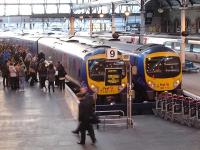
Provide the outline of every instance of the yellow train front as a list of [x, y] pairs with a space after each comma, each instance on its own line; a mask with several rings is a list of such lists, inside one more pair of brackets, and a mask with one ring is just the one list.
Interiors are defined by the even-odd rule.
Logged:
[[170, 91], [175, 93], [179, 93], [183, 90], [181, 90], [182, 76], [182, 67], [180, 59], [178, 54], [173, 50], [162, 45], [154, 44], [149, 44], [151, 45], [146, 45], [141, 47], [136, 50], [137, 55], [132, 55], [131, 58], [131, 64], [137, 66], [137, 76], [136, 74], [133, 78], [133, 82], [135, 85], [136, 97], [136, 101], [140, 101], [148, 100], [150, 101], [155, 99], [155, 94], [161, 92], [166, 91]]
[[90, 52], [86, 57], [86, 62], [87, 82], [90, 89], [91, 90], [97, 94], [97, 104], [105, 105], [108, 104], [113, 104], [118, 103], [125, 102], [126, 98], [126, 94], [127, 79], [126, 66], [124, 62], [121, 58], [122, 58], [122, 53], [118, 52], [117, 51], [118, 55], [117, 59], [107, 59], [107, 57], [106, 52], [107, 48], [99, 48], [94, 51]]

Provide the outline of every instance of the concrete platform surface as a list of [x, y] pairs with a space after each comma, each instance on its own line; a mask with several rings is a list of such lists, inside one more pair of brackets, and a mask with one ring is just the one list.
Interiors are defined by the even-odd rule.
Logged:
[[200, 146], [199, 142], [200, 136], [200, 130], [190, 128], [166, 121], [163, 120], [150, 115], [148, 116], [134, 116], [134, 128], [128, 129], [125, 127], [106, 127], [105, 129], [95, 130], [97, 139], [96, 145], [91, 145], [91, 142], [88, 136], [85, 146], [81, 146], [75, 143], [79, 140], [79, 136], [74, 135], [70, 132], [76, 128], [77, 122], [73, 117], [68, 106], [69, 105], [68, 101], [73, 98], [69, 91], [61, 92], [57, 89], [54, 94], [45, 93], [37, 87], [28, 87], [25, 92], [16, 92], [8, 90], [3, 90], [1, 83], [0, 94], [0, 150], [96, 150], [161, 150], [200, 150]]
[[200, 89], [200, 83], [199, 85], [200, 81], [200, 74], [199, 72], [197, 73], [183, 73], [183, 86], [182, 86], [184, 90], [185, 90], [198, 96], [200, 96], [200, 91], [199, 93]]

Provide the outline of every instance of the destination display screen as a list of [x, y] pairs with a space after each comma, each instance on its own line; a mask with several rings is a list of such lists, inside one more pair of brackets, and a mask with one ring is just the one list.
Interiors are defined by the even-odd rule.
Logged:
[[146, 61], [146, 70], [147, 74], [151, 77], [158, 78], [168, 78], [177, 76], [180, 73], [181, 69], [180, 59], [178, 57], [170, 56], [163, 56], [165, 57], [161, 57], [147, 58]]
[[105, 71], [106, 72], [105, 75], [105, 85], [108, 86], [117, 85], [121, 85], [122, 73], [122, 69], [118, 69], [106, 68]]

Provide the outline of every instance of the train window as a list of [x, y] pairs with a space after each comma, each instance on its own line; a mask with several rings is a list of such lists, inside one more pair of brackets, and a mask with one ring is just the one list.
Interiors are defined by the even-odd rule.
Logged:
[[181, 44], [179, 42], [175, 42], [174, 45], [174, 49], [176, 50], [180, 50]]
[[168, 41], [164, 43], [164, 47], [165, 46], [169, 48], [172, 48], [172, 42]]
[[193, 47], [193, 52], [200, 52], [200, 45], [196, 44], [194, 44]]
[[115, 60], [109, 61], [105, 59], [96, 59], [94, 60], [89, 60], [88, 62], [89, 76], [92, 80], [99, 81], [104, 81], [105, 75], [105, 68], [122, 68], [122, 77], [123, 79], [126, 75], [126, 70], [125, 63], [123, 61]]
[[180, 59], [177, 57], [171, 56], [167, 56], [169, 57], [161, 57], [147, 58], [146, 61], [146, 70], [147, 74], [151, 77], [158, 78], [168, 78], [177, 76], [180, 72], [181, 70], [181, 66]]

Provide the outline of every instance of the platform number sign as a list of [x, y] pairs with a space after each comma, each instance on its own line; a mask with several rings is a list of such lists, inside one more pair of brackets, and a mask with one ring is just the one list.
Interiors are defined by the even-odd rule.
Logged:
[[117, 59], [118, 57], [118, 53], [117, 49], [113, 48], [109, 48], [108, 50], [107, 48], [107, 59]]

